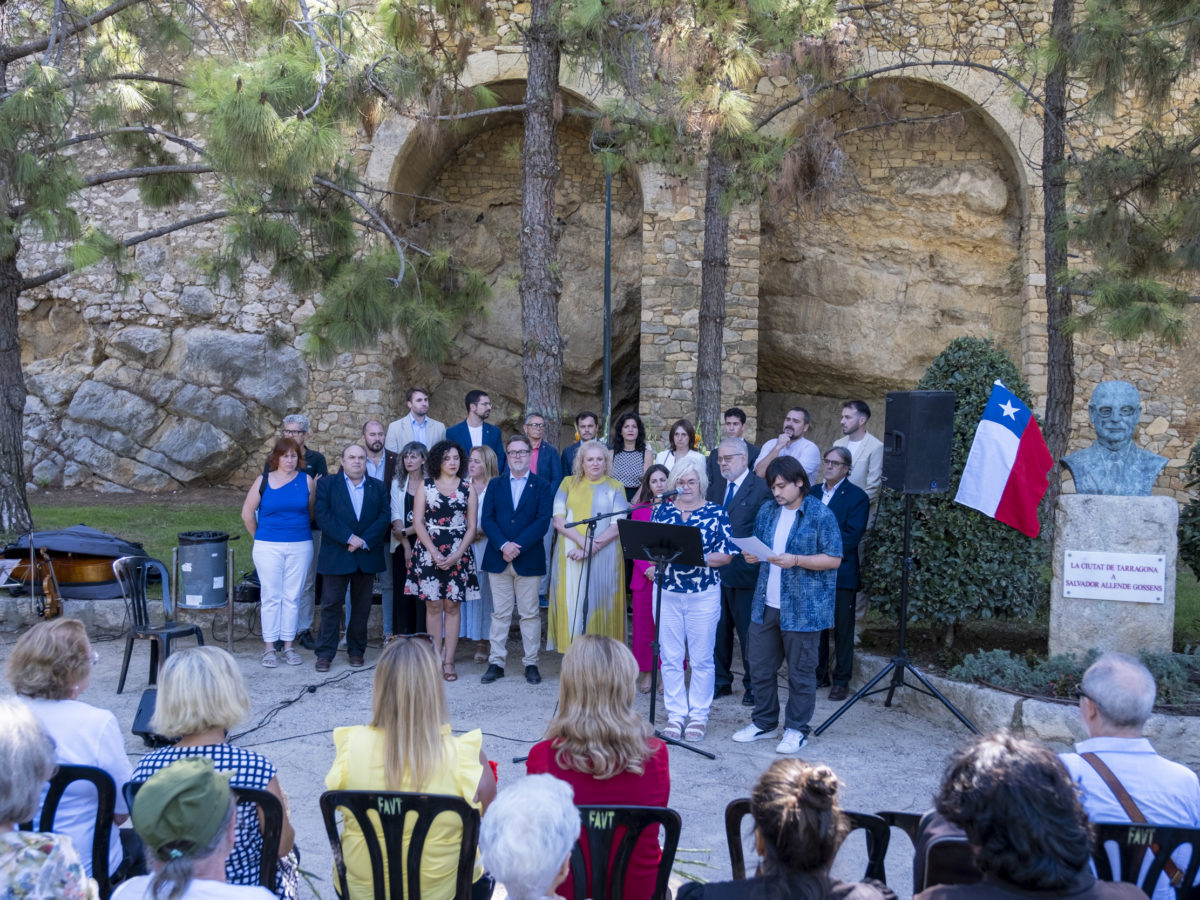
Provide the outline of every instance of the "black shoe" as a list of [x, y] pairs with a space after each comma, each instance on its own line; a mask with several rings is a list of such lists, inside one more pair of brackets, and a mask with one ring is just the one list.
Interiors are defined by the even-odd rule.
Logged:
[[846, 699], [848, 695], [848, 687], [845, 685], [833, 685], [828, 694], [828, 699], [832, 701], [842, 701]]
[[742, 701], [741, 702], [743, 706], [754, 707], [755, 703], [754, 697], [751, 691], [745, 691], [742, 697]]
[[731, 685], [717, 686], [714, 692], [714, 699], [730, 696], [732, 696], [733, 693]]
[[303, 648], [307, 650], [315, 650], [315, 641], [310, 630], [306, 629], [298, 634], [295, 641]]
[[823, 676], [818, 674], [817, 678], [817, 688], [830, 687], [832, 684], [831, 677], [827, 674]]
[[525, 678], [528, 683], [533, 685], [540, 684], [542, 680], [540, 673], [536, 665], [529, 665], [525, 667]]
[[503, 668], [495, 664], [490, 664], [488, 668], [481, 677], [481, 682], [486, 684], [495, 682], [498, 678], [503, 678], [505, 674]]

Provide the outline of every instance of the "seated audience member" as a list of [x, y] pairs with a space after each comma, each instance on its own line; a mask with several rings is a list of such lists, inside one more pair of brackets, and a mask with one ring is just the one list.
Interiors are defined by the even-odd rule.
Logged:
[[831, 877], [828, 872], [849, 825], [837, 802], [838, 780], [830, 768], [790, 757], [773, 762], [755, 784], [750, 798], [756, 850], [762, 858], [762, 875], [746, 880], [704, 885], [693, 883], [683, 885], [677, 894], [677, 900], [770, 900], [785, 898], [855, 900], [895, 900], [896, 896], [888, 887], [874, 880], [847, 883]]
[[[0, 697], [0, 720], [5, 724], [0, 730], [0, 897], [30, 900], [93, 900], [98, 896], [95, 883], [88, 879], [70, 838], [65, 835], [14, 830], [19, 823], [30, 821], [38, 804], [39, 791], [55, 771], [53, 742], [26, 705], [14, 697]], [[571, 830], [572, 842], [578, 834], [578, 820]]]
[[508, 900], [552, 900], [554, 889], [569, 876], [571, 852], [580, 835], [581, 817], [573, 802], [573, 791], [570, 785], [550, 775], [532, 775], [521, 779], [498, 795], [482, 822], [480, 837], [480, 851], [485, 868], [505, 889]]
[[[159, 681], [156, 706], [151, 725], [156, 733], [179, 740], [175, 745], [158, 749], [143, 756], [132, 774], [132, 781], [147, 782], [154, 774], [181, 759], [198, 757], [210, 760], [218, 772], [230, 774], [232, 787], [266, 790], [282, 800], [284, 813], [275, 890], [280, 898], [295, 898], [299, 886], [296, 858], [291, 852], [294, 840], [287, 799], [279, 783], [275, 766], [260, 753], [227, 744], [228, 732], [248, 715], [250, 703], [240, 671], [231, 655], [218, 647], [206, 646], [173, 651], [165, 663]], [[263, 837], [255, 803], [244, 803], [237, 805], [236, 839], [226, 862], [226, 880], [229, 884], [256, 885], [261, 880], [260, 861]]]
[[916, 900], [1000, 900], [1017, 897], [1069, 897], [1075, 900], [1138, 900], [1145, 896], [1134, 884], [1099, 882], [1090, 869], [1090, 834], [1087, 819], [1068, 773], [1054, 753], [1040, 744], [1001, 733], [980, 737], [951, 757], [935, 802], [938, 813], [964, 830], [984, 879], [976, 884], [936, 885], [918, 894]]
[[230, 786], [230, 773], [216, 772], [211, 759], [194, 757], [179, 760], [155, 773], [140, 789], [133, 806], [134, 827], [145, 843], [153, 874], [134, 878], [123, 884], [114, 892], [112, 900], [223, 900], [230, 898], [269, 900], [274, 895], [260, 886], [226, 884], [226, 860], [235, 846], [237, 807]]
[[[547, 727], [546, 738], [531, 748], [526, 770], [531, 774], [548, 773], [571, 784], [577, 804], [667, 806], [670, 792], [669, 759], [665, 743], [651, 736], [652, 728], [633, 708], [638, 670], [632, 654], [624, 644], [608, 636], [588, 634], [576, 639], [563, 657], [557, 713]], [[652, 896], [661, 853], [656, 826], [641, 834], [626, 876], [624, 896], [630, 900], [647, 900]], [[557, 888], [561, 897], [572, 898], [572, 884], [568, 881]]]
[[[7, 663], [7, 678], [13, 689], [27, 704], [55, 744], [53, 763], [97, 767], [109, 773], [117, 790], [114, 823], [118, 825], [128, 819], [128, 809], [119, 790], [129, 778], [131, 769], [126, 755], [124, 739], [116, 717], [107, 710], [94, 707], [77, 699], [88, 687], [93, 664], [100, 658], [93, 652], [83, 624], [77, 619], [61, 618], [37, 623], [19, 638]], [[97, 802], [96, 789], [88, 783], [75, 783], [66, 790], [55, 814], [55, 832], [69, 836], [90, 878], [92, 874], [92, 852]], [[113, 827], [109, 847], [109, 870], [112, 881], [145, 870], [141, 847], [132, 831], [125, 829], [127, 845], [123, 850], [121, 830]], [[43, 783], [36, 813], [39, 816], [46, 789]]]
[[[333, 735], [337, 755], [324, 781], [329, 790], [405, 791], [457, 795], [484, 812], [496, 794], [495, 776], [481, 748], [482, 734], [478, 728], [456, 737], [451, 734], [439, 659], [427, 635], [399, 636], [384, 649], [376, 665], [372, 697], [372, 722], [368, 725], [335, 728]], [[454, 895], [462, 832], [457, 817], [441, 815], [430, 828], [421, 859], [421, 897], [425, 900], [450, 900]], [[368, 848], [355, 819], [346, 819], [341, 840], [351, 900], [371, 900], [375, 897]], [[477, 864], [471, 900], [485, 900], [491, 895], [491, 882]]]
[[[1118, 653], [1106, 653], [1089, 666], [1077, 690], [1080, 718], [1089, 738], [1075, 745], [1075, 752], [1059, 755], [1079, 790], [1084, 808], [1090, 821], [1104, 823], [1145, 822], [1163, 826], [1200, 828], [1200, 781], [1192, 770], [1158, 755], [1142, 731], [1153, 710], [1157, 684], [1148, 669], [1133, 657]], [[1174, 895], [1165, 872], [1153, 893], [1154, 900], [1167, 900]], [[1173, 864], [1183, 869], [1189, 860], [1188, 851], [1182, 849], [1174, 855]], [[1146, 856], [1144, 867], [1150, 866], [1150, 856]]]

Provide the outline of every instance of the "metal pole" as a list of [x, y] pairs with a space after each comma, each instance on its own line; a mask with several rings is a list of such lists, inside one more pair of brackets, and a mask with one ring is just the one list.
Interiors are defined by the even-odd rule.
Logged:
[[608, 432], [611, 413], [611, 374], [612, 360], [611, 335], [611, 270], [612, 244], [611, 221], [612, 193], [612, 175], [610, 166], [605, 162], [605, 222], [604, 275], [603, 350], [603, 381], [602, 398], [603, 434]]

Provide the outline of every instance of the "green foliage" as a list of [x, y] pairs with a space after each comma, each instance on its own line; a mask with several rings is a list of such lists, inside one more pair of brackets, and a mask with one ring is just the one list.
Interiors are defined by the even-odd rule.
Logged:
[[[1178, 530], [1180, 560], [1192, 570], [1196, 577], [1200, 579], [1200, 496], [1195, 496], [1181, 509]], [[1189, 490], [1200, 494], [1200, 439], [1193, 445], [1183, 469], [1185, 484]]]
[[[956, 396], [949, 491], [913, 497], [912, 548], [915, 561], [909, 581], [909, 618], [948, 625], [976, 618], [1008, 617], [1032, 618], [1048, 601], [1048, 553], [1046, 545], [953, 500], [973, 438], [994, 381], [998, 378], [1027, 404], [1032, 404], [1027, 384], [1006, 354], [991, 340], [960, 338], [952, 341], [928, 368], [917, 390], [953, 390]], [[898, 614], [903, 550], [904, 495], [886, 488], [882, 493], [864, 572], [864, 587], [886, 614]]]

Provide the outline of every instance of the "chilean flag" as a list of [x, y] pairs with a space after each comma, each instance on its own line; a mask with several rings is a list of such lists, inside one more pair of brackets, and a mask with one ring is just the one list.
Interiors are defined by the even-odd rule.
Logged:
[[1040, 529], [1037, 508], [1048, 487], [1048, 476], [1054, 462], [1037, 423], [1028, 407], [998, 380], [996, 380], [974, 438], [955, 499], [959, 503], [978, 510], [1032, 537], [1036, 537]]

